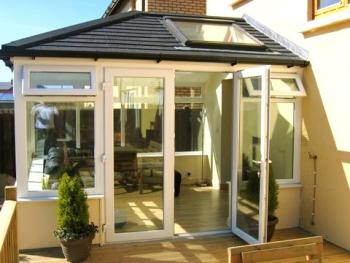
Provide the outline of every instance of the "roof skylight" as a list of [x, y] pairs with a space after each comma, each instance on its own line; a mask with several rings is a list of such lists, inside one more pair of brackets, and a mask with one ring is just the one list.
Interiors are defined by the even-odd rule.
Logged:
[[182, 18], [169, 18], [165, 20], [168, 27], [176, 37], [188, 46], [204, 46], [211, 47], [234, 48], [241, 47], [250, 48], [248, 47], [257, 48], [264, 48], [264, 45], [258, 40], [242, 29], [237, 25], [233, 24], [233, 21], [223, 20], [202, 19]]

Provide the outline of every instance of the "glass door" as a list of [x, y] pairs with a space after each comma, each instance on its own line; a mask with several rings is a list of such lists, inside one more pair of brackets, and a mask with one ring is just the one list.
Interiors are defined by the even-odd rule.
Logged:
[[117, 70], [107, 70], [106, 79], [108, 83], [105, 89], [106, 119], [106, 188], [107, 242], [117, 241], [140, 240], [173, 236], [173, 187], [174, 175], [173, 154], [174, 140], [172, 131], [174, 127], [173, 97], [166, 97], [165, 94], [170, 95], [172, 85], [169, 71], [137, 70]]
[[266, 242], [267, 222], [267, 213], [269, 161], [269, 82], [270, 68], [267, 66], [258, 68], [248, 69], [235, 73], [234, 76], [235, 126], [234, 161], [234, 170], [232, 192], [232, 232], [237, 235], [249, 243], [259, 243]]

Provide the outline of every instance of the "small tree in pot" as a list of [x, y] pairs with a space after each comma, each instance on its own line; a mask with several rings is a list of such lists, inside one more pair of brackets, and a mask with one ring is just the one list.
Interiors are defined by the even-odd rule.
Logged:
[[93, 223], [89, 224], [89, 217], [86, 193], [84, 191], [81, 179], [75, 172], [74, 169], [69, 169], [62, 175], [58, 189], [58, 206], [57, 211], [58, 229], [54, 233], [57, 238], [60, 239], [63, 253], [66, 258], [69, 262], [80, 262], [84, 260], [88, 257], [91, 248], [91, 244], [96, 232], [98, 231], [97, 227]]

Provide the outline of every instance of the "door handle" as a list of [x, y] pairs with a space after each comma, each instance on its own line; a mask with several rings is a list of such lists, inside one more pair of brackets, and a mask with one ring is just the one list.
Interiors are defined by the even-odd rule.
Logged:
[[101, 162], [104, 163], [105, 163], [107, 159], [107, 155], [106, 154], [102, 154], [101, 157]]
[[[252, 160], [252, 163], [257, 164], [261, 164], [262, 162], [263, 161], [256, 160]], [[268, 163], [270, 164], [273, 162], [270, 160], [268, 160]]]

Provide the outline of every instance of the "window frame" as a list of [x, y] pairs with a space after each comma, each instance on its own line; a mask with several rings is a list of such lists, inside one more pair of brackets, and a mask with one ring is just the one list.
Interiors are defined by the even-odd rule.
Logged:
[[[270, 96], [273, 97], [289, 98], [298, 97], [304, 97], [307, 95], [304, 87], [300, 77], [298, 74], [280, 73], [271, 73], [271, 75], [270, 79], [295, 79], [298, 90], [296, 91], [276, 91], [270, 90]], [[247, 89], [248, 93], [252, 96], [260, 96], [260, 91], [258, 90], [254, 90], [253, 86], [251, 85], [247, 85]]]
[[[301, 140], [301, 98], [271, 98], [271, 104], [274, 103], [293, 103], [294, 105], [294, 113], [293, 111], [294, 117], [293, 123], [294, 127], [293, 158], [293, 178], [287, 179], [276, 179], [277, 183], [280, 185], [299, 184], [300, 182], [300, 162]], [[270, 150], [271, 152], [271, 147]]]
[[[31, 96], [41, 95], [54, 96], [52, 95], [61, 96], [92, 96], [96, 95], [97, 91], [96, 86], [96, 72], [95, 67], [91, 66], [58, 66], [28, 65], [23, 65], [23, 77], [22, 94], [26, 96], [27, 95], [33, 95]], [[62, 73], [90, 73], [90, 81], [91, 89], [46, 89], [30, 88], [30, 76], [32, 72], [39, 72]]]
[[[246, 50], [259, 51], [266, 50], [267, 48], [262, 42], [248, 32], [243, 29], [238, 25], [233, 22], [235, 21], [229, 20], [223, 20], [203, 18], [178, 17], [171, 17], [165, 16], [163, 19], [164, 23], [169, 30], [174, 36], [176, 38], [181, 41], [184, 46], [193, 47], [205, 48], [228, 49], [242, 49]], [[235, 43], [231, 43], [216, 41], [192, 40], [187, 38], [187, 36], [182, 31], [176, 24], [175, 21], [186, 22], [202, 23], [223, 24], [228, 25], [233, 27], [245, 33], [249, 37], [254, 40], [258, 44]]]
[[35, 102], [39, 101], [48, 103], [53, 102], [59, 103], [60, 102], [66, 103], [83, 102], [94, 102], [94, 188], [85, 188], [87, 195], [91, 197], [100, 195], [103, 191], [103, 165], [99, 157], [103, 150], [100, 142], [98, 142], [98, 138], [102, 138], [104, 132], [100, 130], [100, 125], [98, 121], [99, 113], [101, 110], [101, 106], [98, 98], [94, 96], [89, 96], [79, 97], [73, 96], [69, 97], [65, 96], [50, 96], [46, 97], [38, 96], [23, 96], [21, 103], [26, 106], [21, 108], [21, 114], [23, 114], [24, 123], [22, 124], [22, 128], [25, 132], [23, 150], [23, 154], [18, 158], [25, 158], [22, 162], [23, 166], [20, 172], [24, 172], [24, 176], [20, 176], [18, 179], [18, 184], [20, 199], [27, 200], [38, 198], [46, 198], [44, 199], [57, 198], [58, 193], [57, 190], [45, 190], [37, 191], [39, 190], [30, 191], [28, 186], [29, 178], [29, 163], [27, 158], [27, 154], [29, 143], [27, 136], [27, 132], [29, 123], [27, 108], [27, 102]]
[[[277, 103], [293, 103], [294, 107], [293, 116], [293, 125], [294, 129], [293, 146], [293, 177], [288, 179], [276, 179], [277, 183], [284, 186], [299, 184], [300, 182], [300, 162], [301, 140], [301, 98], [286, 98], [270, 97], [270, 104]], [[244, 98], [244, 102], [255, 101], [257, 98], [252, 97], [250, 98]], [[271, 147], [270, 152], [271, 154]], [[270, 131], [271, 133], [271, 128]]]
[[[176, 109], [176, 105], [177, 103], [182, 104], [203, 104], [201, 105], [205, 106], [205, 90], [203, 87], [199, 87], [201, 88], [201, 96], [195, 97], [176, 97], [176, 95], [174, 96], [175, 102], [175, 111]], [[176, 151], [176, 145], [174, 145], [174, 150], [175, 156], [202, 156], [203, 154], [203, 148], [202, 150], [192, 151]], [[175, 86], [175, 92], [176, 90], [176, 84]], [[175, 125], [174, 128], [175, 130]]]
[[313, 7], [312, 9], [313, 13], [313, 17], [315, 18], [338, 11], [345, 8], [349, 5], [349, 1], [347, 0], [339, 0], [339, 3], [334, 4], [318, 9], [318, 0], [313, 0], [312, 5], [313, 3]]

